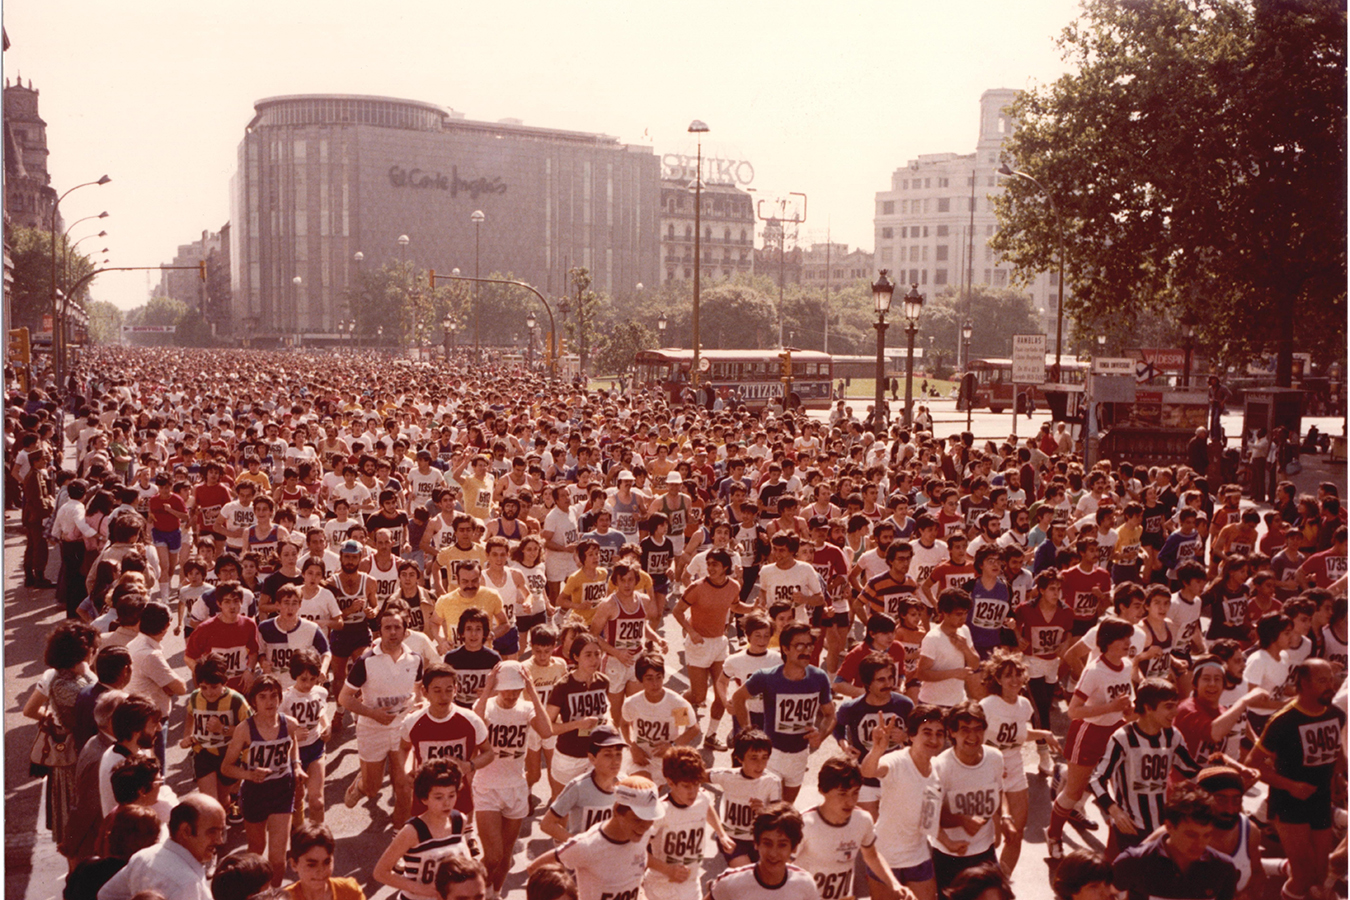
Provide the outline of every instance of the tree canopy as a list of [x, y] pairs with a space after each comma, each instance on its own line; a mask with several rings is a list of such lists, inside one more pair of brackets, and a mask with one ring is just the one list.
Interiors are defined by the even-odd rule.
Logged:
[[1045, 87], [1021, 93], [1011, 108], [1020, 125], [1005, 146], [1010, 164], [1041, 183], [1013, 177], [995, 203], [1001, 226], [992, 246], [1023, 272], [1045, 271], [1058, 263], [1059, 235], [1051, 199], [1063, 224], [1068, 285], [1066, 311], [1083, 330], [1129, 334], [1141, 316], [1162, 316], [1173, 324], [1173, 338], [1180, 340], [1180, 322], [1193, 319], [1201, 346], [1220, 359], [1235, 363], [1273, 348], [1279, 353], [1279, 383], [1288, 384], [1294, 336], [1319, 359], [1344, 356], [1346, 315], [1346, 11], [1339, 0], [1103, 0], [1089, 4], [1058, 41], [1076, 71]]

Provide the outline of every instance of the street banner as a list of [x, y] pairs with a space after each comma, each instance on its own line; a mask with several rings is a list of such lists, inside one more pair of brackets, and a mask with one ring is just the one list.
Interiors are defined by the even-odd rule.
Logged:
[[176, 326], [172, 325], [153, 326], [151, 325], [122, 325], [122, 331], [124, 334], [133, 333], [176, 333]]
[[1097, 374], [1134, 377], [1136, 370], [1136, 360], [1129, 358], [1114, 358], [1101, 357], [1092, 359], [1092, 371]]
[[1046, 381], [1045, 364], [1046, 335], [1042, 334], [1013, 335], [1012, 356], [1012, 381], [1016, 384], [1040, 384]]

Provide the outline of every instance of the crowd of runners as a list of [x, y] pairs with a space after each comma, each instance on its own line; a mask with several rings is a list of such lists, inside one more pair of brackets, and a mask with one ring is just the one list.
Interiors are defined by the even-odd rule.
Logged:
[[[1029, 818], [1029, 778], [1049, 779], [1054, 800], [1044, 838], [1054, 893], [1065, 900], [1267, 897], [1319, 900], [1345, 895], [1346, 523], [1333, 485], [1307, 497], [1281, 482], [1268, 512], [1186, 466], [1084, 465], [1072, 444], [1049, 433], [979, 445], [968, 434], [867, 428], [850, 416], [673, 405], [653, 391], [591, 391], [508, 369], [408, 365], [377, 356], [108, 348], [90, 351], [64, 396], [10, 392], [5, 421], [10, 505], [23, 518], [25, 585], [53, 594], [68, 617], [45, 636], [45, 672], [26, 694], [24, 713], [41, 723], [31, 757], [44, 782], [45, 823], [69, 865], [66, 898], [287, 896], [305, 900], [350, 900], [387, 884], [403, 898], [482, 898], [522, 890], [532, 900], [715, 900], [880, 897], [1009, 900]], [[389, 801], [379, 829], [334, 835], [324, 805], [340, 797], [347, 807]], [[363, 879], [333, 878], [334, 860], [354, 840], [386, 848]], [[1105, 851], [1065, 848], [1064, 829], [1099, 830], [1085, 803], [1100, 807]], [[512, 863], [522, 829], [557, 842], [520, 872]], [[353, 745], [361, 763], [351, 782], [334, 786], [325, 759]], [[191, 773], [165, 767], [170, 744], [189, 752]], [[796, 803], [811, 770], [819, 804]], [[182, 664], [171, 664], [164, 641], [185, 640]]]

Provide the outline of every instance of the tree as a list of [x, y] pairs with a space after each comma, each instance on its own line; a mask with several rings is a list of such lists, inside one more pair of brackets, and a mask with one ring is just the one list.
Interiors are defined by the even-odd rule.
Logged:
[[86, 306], [89, 319], [88, 330], [89, 341], [95, 344], [118, 344], [121, 338], [121, 327], [124, 321], [124, 312], [109, 301], [92, 301]]
[[657, 342], [656, 337], [649, 329], [639, 322], [625, 321], [614, 325], [601, 339], [596, 353], [593, 369], [596, 373], [613, 374], [621, 374], [633, 365], [635, 355], [638, 351], [654, 348]]
[[[147, 303], [128, 312], [126, 316], [126, 325], [171, 326], [178, 327], [187, 313], [187, 306], [181, 301], [164, 296], [159, 296], [150, 299]], [[132, 342], [141, 346], [174, 346], [179, 344], [178, 337], [176, 333], [143, 333], [130, 335]]]
[[1332, 0], [1152, 0], [1148, 1], [1091, 3], [1059, 40], [1077, 70], [1046, 87], [1021, 94], [1011, 109], [1021, 124], [1005, 146], [1010, 159], [1045, 188], [1015, 177], [995, 203], [1001, 226], [991, 245], [1024, 273], [1053, 269], [1059, 261], [1058, 218], [1063, 224], [1067, 282], [1073, 289], [1065, 308], [1083, 330], [1132, 334], [1143, 316], [1158, 315], [1173, 323], [1172, 339], [1179, 341], [1182, 316], [1194, 316], [1200, 344], [1237, 363], [1272, 345], [1279, 351], [1279, 381], [1287, 385], [1295, 333], [1320, 356], [1345, 355], [1346, 157], [1345, 8]]
[[[12, 327], [28, 327], [35, 332], [41, 330], [42, 316], [52, 314], [52, 240], [49, 231], [16, 226], [10, 235], [9, 251], [13, 267], [13, 283], [9, 286], [13, 313]], [[94, 270], [91, 260], [77, 251], [71, 254], [65, 238], [57, 238], [57, 289], [64, 291]], [[91, 279], [83, 284], [74, 300], [80, 304], [85, 304]]]

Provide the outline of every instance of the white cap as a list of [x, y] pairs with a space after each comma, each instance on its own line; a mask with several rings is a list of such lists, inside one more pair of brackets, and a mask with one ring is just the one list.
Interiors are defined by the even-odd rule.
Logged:
[[647, 821], [654, 821], [660, 818], [664, 812], [664, 806], [657, 793], [653, 784], [639, 789], [620, 783], [615, 788], [613, 796], [615, 805], [623, 805], [632, 811], [637, 817]]
[[623, 480], [636, 481], [635, 477], [632, 472], [625, 470], [621, 470], [617, 476], [616, 481], [625, 481]]
[[515, 660], [508, 660], [499, 664], [496, 675], [496, 686], [498, 690], [522, 690], [525, 686], [523, 670], [520, 662]]
[[682, 484], [683, 480], [678, 471], [673, 470], [668, 473], [665, 480], [667, 484]]

